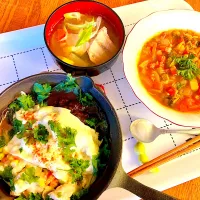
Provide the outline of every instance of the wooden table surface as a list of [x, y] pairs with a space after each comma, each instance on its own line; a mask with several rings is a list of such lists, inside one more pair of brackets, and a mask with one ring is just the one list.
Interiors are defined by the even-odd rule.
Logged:
[[[0, 33], [11, 31], [23, 28], [37, 25], [45, 23], [46, 20], [52, 11], [59, 6], [68, 1], [64, 0], [0, 0]], [[200, 177], [193, 180], [164, 191], [164, 192], [177, 198], [183, 200], [196, 200], [200, 199]], [[143, 0], [98, 0], [101, 2], [111, 7], [116, 7], [137, 2], [141, 2]], [[200, 0], [186, 0], [195, 10], [200, 11]]]

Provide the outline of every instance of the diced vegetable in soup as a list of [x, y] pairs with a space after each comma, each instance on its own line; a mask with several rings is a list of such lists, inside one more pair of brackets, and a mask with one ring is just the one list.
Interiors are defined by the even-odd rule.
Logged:
[[159, 102], [164, 105], [173, 109], [183, 112], [200, 111], [200, 34], [190, 30], [168, 30], [170, 31], [165, 31], [155, 36], [146, 42], [142, 49], [139, 60], [138, 67], [140, 79], [144, 86], [150, 94], [154, 98]]
[[50, 41], [50, 48], [56, 56], [66, 63], [77, 66], [86, 67], [98, 65], [103, 63], [107, 61], [115, 55], [119, 48], [119, 39], [115, 31], [112, 26], [108, 23], [100, 16], [95, 16], [84, 14], [77, 12], [73, 12], [71, 13], [67, 13], [64, 15], [64, 19], [60, 21], [54, 29]]

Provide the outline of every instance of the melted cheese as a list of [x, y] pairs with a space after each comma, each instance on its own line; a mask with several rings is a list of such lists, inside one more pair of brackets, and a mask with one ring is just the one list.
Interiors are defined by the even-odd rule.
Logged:
[[[26, 161], [42, 168], [46, 168], [53, 172], [53, 175], [62, 182], [66, 183], [70, 181], [69, 173], [66, 171], [70, 169], [69, 164], [65, 162], [62, 158], [62, 152], [58, 145], [56, 134], [50, 128], [47, 121], [51, 120], [59, 122], [63, 128], [65, 127], [69, 127], [77, 130], [75, 141], [76, 147], [72, 147], [75, 149], [75, 153], [78, 158], [86, 158], [90, 160], [90, 165], [86, 171], [86, 173], [93, 174], [93, 169], [91, 160], [93, 155], [97, 155], [99, 151], [99, 147], [101, 142], [98, 139], [98, 133], [93, 129], [83, 123], [67, 109], [63, 108], [47, 106], [40, 108], [36, 107], [30, 111], [36, 120], [36, 123], [32, 126], [38, 126], [36, 125], [41, 124], [45, 126], [49, 133], [49, 139], [47, 144], [39, 143], [41, 142], [36, 141], [36, 143], [26, 143], [23, 138], [19, 140], [15, 135], [12, 139], [7, 145], [7, 149], [9, 153], [22, 159]], [[23, 118], [27, 114], [23, 110], [19, 110], [15, 115], [18, 120], [23, 120], [23, 124], [27, 120]], [[23, 150], [20, 154], [19, 148], [23, 148]]]

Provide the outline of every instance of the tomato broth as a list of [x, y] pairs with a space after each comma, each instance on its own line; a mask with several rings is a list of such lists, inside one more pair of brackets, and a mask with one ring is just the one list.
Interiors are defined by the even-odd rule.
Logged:
[[182, 112], [200, 111], [200, 34], [190, 30], [180, 30], [176, 29], [162, 32], [155, 36], [145, 43], [143, 47], [139, 58], [138, 67], [140, 79], [144, 86], [152, 97], [156, 100], [163, 105]]

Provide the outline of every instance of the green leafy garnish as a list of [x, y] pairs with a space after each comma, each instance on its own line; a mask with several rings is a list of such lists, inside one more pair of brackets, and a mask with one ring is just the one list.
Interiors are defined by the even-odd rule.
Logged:
[[72, 158], [72, 154], [74, 151], [74, 150], [70, 148], [76, 146], [75, 141], [75, 137], [77, 133], [78, 132], [74, 129], [68, 127], [64, 128], [62, 128], [60, 124], [57, 122], [55, 122], [51, 120], [48, 123], [52, 131], [54, 131], [56, 133], [58, 141], [58, 146], [62, 148], [63, 160], [64, 158], [65, 162], [70, 162], [68, 161]]
[[30, 95], [22, 94], [21, 96], [17, 98], [19, 104], [21, 108], [25, 109], [23, 110], [29, 110], [27, 109], [31, 108], [35, 106], [35, 103]]
[[45, 126], [41, 124], [39, 124], [38, 127], [34, 128], [33, 133], [34, 131], [34, 138], [44, 144], [46, 144], [48, 141], [49, 133]]
[[6, 140], [4, 136], [0, 136], [0, 148], [4, 147], [6, 144]]
[[105, 137], [103, 141], [103, 142], [100, 148], [99, 154], [97, 155], [92, 156], [93, 173], [94, 176], [98, 176], [99, 175], [99, 171], [103, 170], [106, 165], [107, 162], [110, 155], [109, 144], [108, 146], [108, 141]]
[[92, 128], [96, 128], [96, 126], [98, 122], [99, 121], [95, 118], [88, 118], [90, 119], [86, 119], [85, 122], [85, 123], [91, 127]]
[[79, 46], [84, 44], [89, 41], [92, 34], [93, 26], [94, 28], [94, 23], [89, 23], [91, 24], [87, 24], [89, 25], [84, 29], [80, 31], [79, 36], [79, 40], [77, 42], [76, 46]]
[[22, 147], [20, 148], [19, 149], [20, 153], [22, 153], [23, 149]]
[[83, 178], [83, 172], [85, 172], [85, 171], [89, 166], [89, 160], [77, 159], [74, 158], [70, 160], [69, 164], [71, 168], [69, 171], [69, 172], [72, 177], [72, 183], [74, 183], [78, 181], [81, 181]]
[[38, 182], [36, 181], [40, 178], [37, 176], [35, 176], [35, 168], [33, 167], [29, 167], [31, 168], [26, 168], [24, 173], [21, 175], [20, 179], [21, 179], [29, 183], [30, 184], [33, 182]]
[[11, 138], [15, 135], [17, 134], [17, 136], [20, 140], [22, 138], [24, 134], [26, 129], [25, 130], [25, 126], [21, 123], [23, 122], [15, 118], [13, 121], [13, 127], [9, 132], [10, 139]]
[[106, 120], [102, 120], [100, 121], [96, 118], [89, 118], [85, 120], [85, 123], [92, 128], [94, 128], [96, 130], [98, 127], [102, 130], [106, 130], [108, 127], [107, 121]]
[[88, 93], [83, 93], [80, 89], [78, 97], [79, 98], [79, 102], [84, 106], [90, 106], [94, 104], [93, 99], [93, 97]]
[[12, 173], [12, 169], [14, 169], [10, 166], [8, 166], [4, 168], [4, 171], [0, 171], [0, 178], [1, 176], [3, 180], [9, 184], [11, 191], [14, 191], [15, 190], [14, 183], [14, 178]]
[[72, 77], [72, 75], [71, 74], [67, 74], [66, 80], [61, 82], [54, 87], [53, 90], [58, 91], [64, 91], [68, 93], [69, 92], [74, 92], [74, 94], [78, 95], [79, 91], [79, 87], [77, 83], [75, 81], [76, 79]]
[[41, 103], [46, 99], [49, 97], [51, 91], [51, 87], [50, 84], [46, 83], [47, 84], [43, 84], [35, 83], [33, 87], [33, 91], [37, 94], [37, 100], [40, 104]]
[[80, 199], [80, 198], [88, 193], [88, 189], [86, 188], [83, 189], [78, 192], [77, 192], [70, 197], [70, 200], [76, 200]]
[[194, 61], [193, 63], [193, 60], [195, 56], [192, 54], [191, 54], [187, 57], [188, 56], [183, 56], [175, 58], [174, 60], [176, 64], [176, 67], [178, 71], [178, 75], [180, 75], [185, 78], [184, 79], [188, 80], [192, 80], [193, 79], [197, 76], [200, 75], [200, 67], [199, 69], [197, 65]]
[[69, 127], [62, 128], [60, 124], [57, 122], [53, 122], [55, 121], [50, 120], [48, 123], [52, 131], [53, 131], [57, 134], [58, 142], [59, 147], [67, 147], [69, 145], [74, 145], [75, 147], [75, 137], [77, 133], [77, 131], [76, 130]]
[[51, 199], [49, 195], [48, 194], [45, 198], [45, 200], [53, 200], [52, 197]]
[[17, 100], [13, 101], [9, 106], [9, 108], [13, 110], [15, 112], [19, 110], [20, 110], [20, 106]]
[[[16, 200], [43, 200], [43, 199], [41, 195], [42, 194], [36, 193], [37, 194], [32, 193], [31, 192], [27, 198], [24, 194], [23, 196], [23, 194], [19, 196]], [[47, 200], [51, 200], [49, 199], [44, 199]]]

